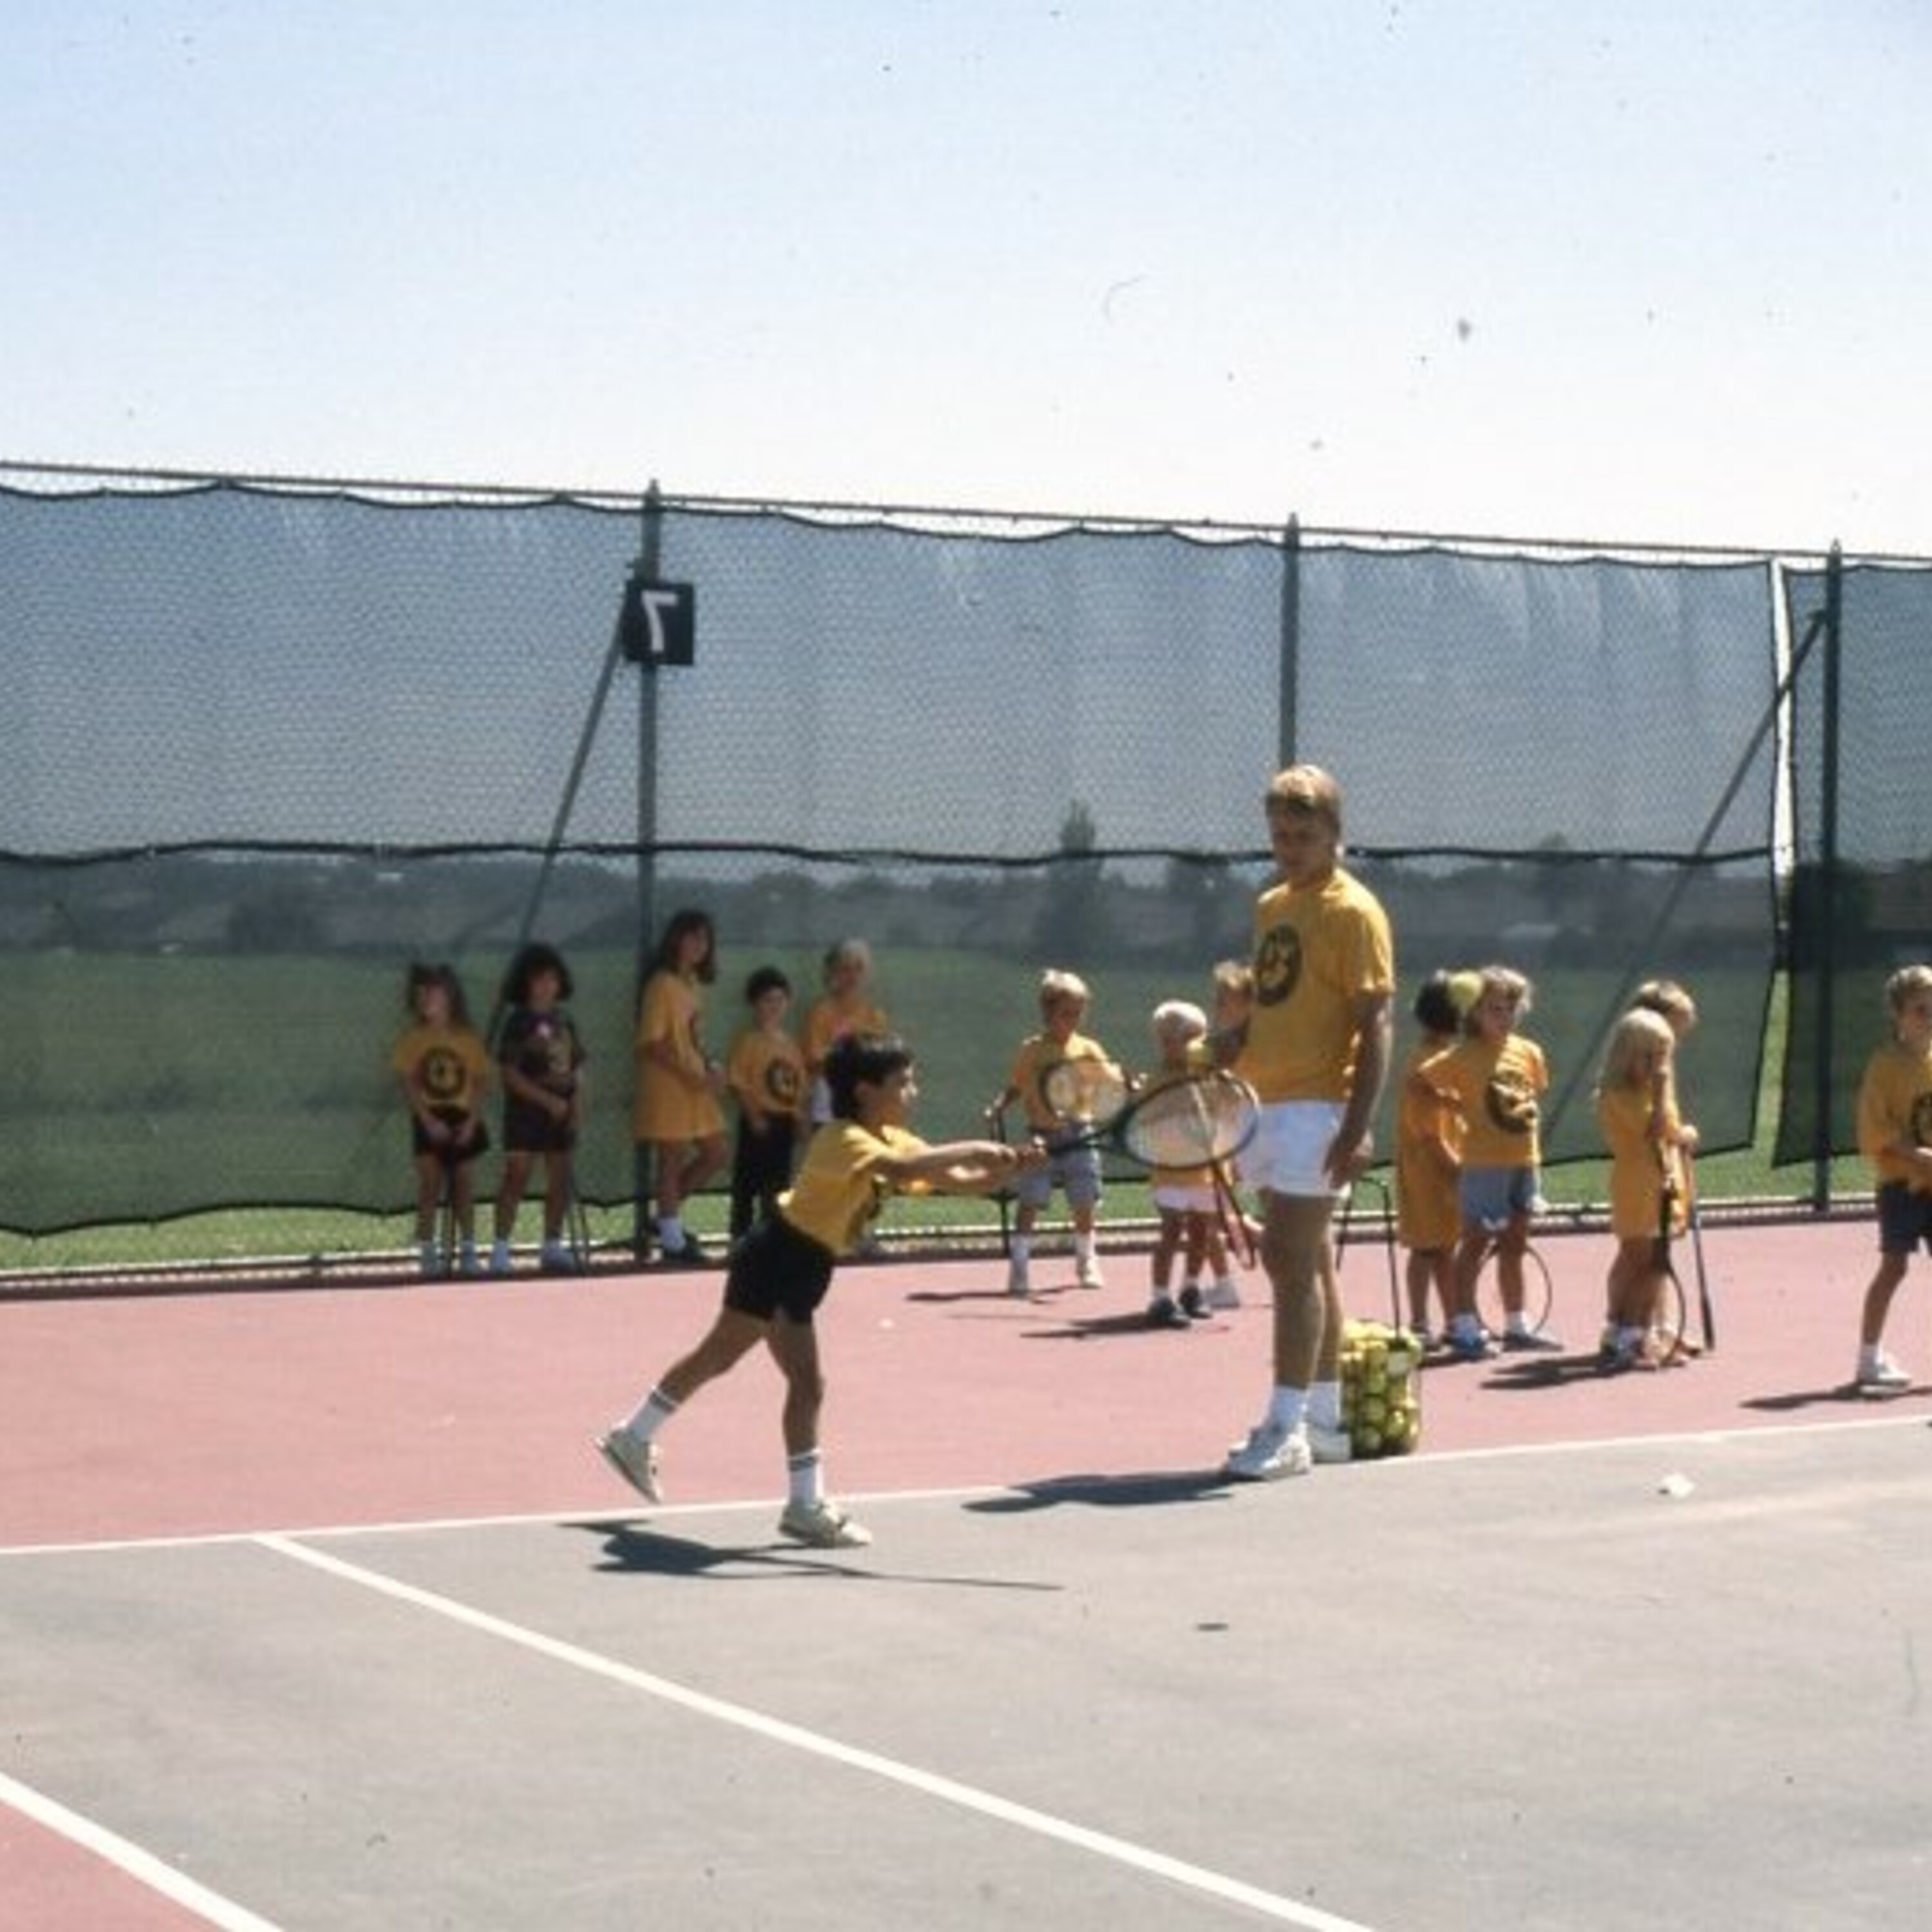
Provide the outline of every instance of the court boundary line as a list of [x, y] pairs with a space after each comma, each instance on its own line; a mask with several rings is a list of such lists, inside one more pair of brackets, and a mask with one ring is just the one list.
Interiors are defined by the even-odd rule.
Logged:
[[1307, 1932], [1374, 1932], [1374, 1928], [1213, 1870], [796, 1724], [716, 1696], [320, 1550], [270, 1532], [249, 1539], [260, 1548], [554, 1662], [604, 1679], [700, 1716], [1058, 1844]]
[[0, 1803], [121, 1871], [124, 1875], [196, 1914], [222, 1932], [283, 1932], [283, 1928], [193, 1878], [139, 1845], [27, 1784], [0, 1772]]
[[[775, 1498], [762, 1496], [615, 1508], [562, 1509], [488, 1515], [230, 1530], [63, 1542], [0, 1545], [0, 1561], [16, 1558], [102, 1554], [250, 1544], [268, 1537], [320, 1540], [569, 1523], [599, 1526], [654, 1520], [768, 1510]], [[1493, 1444], [1362, 1460], [1343, 1467], [1389, 1472], [1529, 1456], [1726, 1444], [1873, 1430], [1932, 1427], [1932, 1417], [1917, 1410], [1909, 1414], [1871, 1414], [1810, 1423], [1753, 1424], [1654, 1434]], [[856, 1502], [939, 1502], [1021, 1494], [1035, 1484], [995, 1482], [905, 1490], [874, 1490], [851, 1492], [847, 1499]], [[1100, 1473], [1040, 1481], [1131, 1481], [1153, 1474], [1214, 1474], [1204, 1471], [1131, 1472], [1112, 1478]], [[1898, 1396], [1874, 1399], [1874, 1408], [1898, 1407], [1924, 1390], [1913, 1390]]]

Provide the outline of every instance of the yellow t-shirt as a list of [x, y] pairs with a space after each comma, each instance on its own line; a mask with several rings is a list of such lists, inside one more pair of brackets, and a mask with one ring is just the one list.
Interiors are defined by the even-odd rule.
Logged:
[[[1030, 1130], [1042, 1136], [1065, 1127], [1065, 1119], [1056, 1114], [1046, 1098], [1046, 1084], [1059, 1066], [1069, 1063], [1082, 1063], [1093, 1068], [1096, 1076], [1116, 1072], [1104, 1047], [1096, 1040], [1075, 1031], [1062, 1043], [1046, 1032], [1030, 1036], [1021, 1044], [1009, 1077], [1008, 1087], [1018, 1096]], [[1082, 1108], [1070, 1118], [1089, 1118], [1091, 1108]]]
[[1394, 986], [1394, 946], [1389, 922], [1374, 895], [1340, 868], [1319, 885], [1298, 890], [1285, 884], [1269, 888], [1257, 898], [1254, 918], [1255, 998], [1240, 1070], [1264, 1102], [1308, 1100], [1345, 1102], [1350, 1098], [1360, 1044], [1357, 1008], [1364, 997], [1392, 994]]
[[[1612, 1162], [1610, 1187], [1612, 1232], [1621, 1240], [1658, 1235], [1660, 1226], [1663, 1186], [1666, 1174], [1678, 1190], [1672, 1218], [1673, 1232], [1687, 1222], [1688, 1204], [1682, 1184], [1681, 1160], [1675, 1142], [1654, 1139], [1652, 1134], [1652, 1100], [1647, 1087], [1624, 1087], [1600, 1091], [1597, 1102], [1598, 1120]], [[1673, 1131], [1668, 1106], [1664, 1118], [1666, 1134]]]
[[789, 1035], [752, 1026], [741, 1031], [734, 1041], [726, 1064], [727, 1080], [741, 1105], [747, 1104], [764, 1113], [798, 1120], [805, 1114], [806, 1088], [804, 1057], [796, 1042]]
[[640, 1141], [675, 1143], [705, 1138], [723, 1132], [723, 1114], [713, 1094], [660, 1065], [643, 1049], [659, 1042], [670, 1046], [683, 1072], [701, 1076], [707, 1062], [702, 1042], [702, 1001], [697, 984], [676, 973], [661, 969], [651, 974], [644, 990], [634, 1040], [637, 1056], [633, 1138]]
[[882, 1036], [890, 1032], [890, 1023], [885, 1011], [863, 996], [843, 1004], [826, 995], [816, 1000], [807, 1013], [802, 1042], [805, 1060], [814, 1078], [820, 1072], [833, 1043], [853, 1033]]
[[1421, 1066], [1442, 1049], [1419, 1046], [1412, 1050], [1402, 1077], [1397, 1107], [1396, 1166], [1399, 1240], [1406, 1247], [1428, 1250], [1455, 1246], [1462, 1230], [1460, 1203], [1455, 1176], [1444, 1170], [1438, 1154], [1440, 1147], [1460, 1158], [1466, 1136], [1461, 1114], [1454, 1103], [1419, 1076]]
[[406, 1029], [397, 1041], [392, 1055], [392, 1067], [430, 1107], [469, 1114], [477, 1112], [492, 1069], [490, 1057], [480, 1035], [468, 1027], [416, 1024]]
[[1466, 1168], [1528, 1168], [1540, 1165], [1539, 1098], [1550, 1084], [1546, 1063], [1540, 1046], [1519, 1034], [1511, 1034], [1496, 1044], [1472, 1036], [1425, 1063], [1420, 1076], [1460, 1106], [1467, 1132], [1462, 1156]]
[[1857, 1109], [1858, 1140], [1861, 1153], [1874, 1165], [1879, 1182], [1903, 1182], [1918, 1192], [1932, 1192], [1932, 1186], [1898, 1156], [1882, 1151], [1889, 1144], [1900, 1141], [1918, 1147], [1932, 1145], [1932, 1058], [1919, 1058], [1894, 1042], [1878, 1049], [1868, 1062], [1860, 1086]]
[[835, 1119], [814, 1132], [793, 1186], [778, 1198], [778, 1212], [788, 1223], [836, 1255], [850, 1254], [892, 1192], [925, 1192], [923, 1183], [896, 1190], [876, 1170], [882, 1156], [911, 1156], [926, 1151], [927, 1144], [903, 1129], [887, 1126], [875, 1134], [854, 1122]]

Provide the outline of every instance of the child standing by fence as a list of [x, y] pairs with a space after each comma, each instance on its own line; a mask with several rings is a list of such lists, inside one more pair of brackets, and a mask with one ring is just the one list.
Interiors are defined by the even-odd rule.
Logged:
[[702, 910], [686, 909], [674, 913], [664, 928], [644, 986], [634, 1042], [637, 1064], [633, 1119], [634, 1139], [650, 1152], [653, 1166], [658, 1256], [667, 1265], [700, 1265], [706, 1256], [683, 1220], [684, 1204], [718, 1174], [728, 1156], [721, 1098], [725, 1085], [723, 1070], [709, 1057], [704, 1037], [704, 991], [715, 980], [716, 940], [713, 922]]
[[1892, 1300], [1915, 1252], [1922, 1245], [1932, 1249], [1932, 965], [1912, 964], [1893, 973], [1886, 984], [1886, 1000], [1894, 1037], [1872, 1054], [1861, 1082], [1857, 1112], [1858, 1148], [1875, 1169], [1881, 1261], [1866, 1290], [1862, 1311], [1855, 1383], [1861, 1391], [1892, 1394], [1911, 1387], [1912, 1378], [1883, 1349], [1883, 1334]]
[[804, 1056], [785, 1026], [791, 998], [790, 982], [780, 969], [766, 964], [750, 974], [744, 989], [750, 1020], [736, 1036], [728, 1058], [725, 1076], [740, 1108], [731, 1178], [730, 1232], [734, 1241], [748, 1232], [758, 1212], [770, 1213], [792, 1176], [799, 1126], [806, 1108]]
[[425, 1279], [440, 1277], [452, 1263], [438, 1238], [436, 1223], [446, 1194], [453, 1242], [459, 1244], [454, 1264], [465, 1277], [481, 1274], [475, 1235], [473, 1163], [490, 1144], [481, 1110], [491, 1069], [487, 1047], [471, 1022], [460, 982], [452, 967], [417, 962], [408, 968], [405, 996], [412, 1022], [395, 1044], [391, 1060], [410, 1112], [412, 1158], [416, 1184], [416, 1229], [419, 1271]]
[[497, 1040], [497, 1062], [504, 1091], [504, 1169], [496, 1200], [490, 1271], [499, 1276], [509, 1274], [514, 1223], [533, 1165], [544, 1163], [545, 1182], [540, 1264], [547, 1272], [573, 1272], [578, 1263], [566, 1240], [566, 1222], [574, 1196], [574, 1154], [584, 1105], [584, 1050], [574, 1024], [563, 1004], [573, 994], [573, 979], [560, 953], [542, 942], [532, 942], [519, 951], [506, 976], [501, 996], [506, 1015]]
[[[1422, 1065], [1454, 1048], [1462, 1019], [1457, 992], [1471, 1001], [1480, 988], [1474, 975], [1436, 971], [1420, 988], [1412, 1011], [1419, 1030], [1399, 1092], [1395, 1162], [1398, 1240], [1406, 1252], [1405, 1285], [1412, 1328], [1426, 1343], [1432, 1334], [1446, 1334], [1454, 1303], [1454, 1258], [1460, 1232], [1459, 1190], [1464, 1129], [1460, 1108], [1419, 1073]], [[1431, 1329], [1429, 1302], [1432, 1288], [1442, 1311], [1443, 1329]]]

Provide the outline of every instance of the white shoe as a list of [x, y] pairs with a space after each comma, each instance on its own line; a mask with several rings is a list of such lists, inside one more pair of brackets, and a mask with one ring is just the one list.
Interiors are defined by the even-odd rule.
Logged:
[[1231, 1278], [1223, 1277], [1210, 1283], [1204, 1294], [1205, 1305], [1210, 1310], [1221, 1310], [1238, 1309], [1243, 1304], [1238, 1286]]
[[1234, 1480], [1244, 1481], [1271, 1481], [1307, 1473], [1313, 1465], [1308, 1436], [1301, 1430], [1289, 1430], [1276, 1424], [1264, 1423], [1252, 1430], [1246, 1442], [1229, 1453], [1224, 1466], [1224, 1474]]
[[872, 1544], [872, 1533], [828, 1499], [823, 1498], [811, 1504], [789, 1503], [784, 1509], [778, 1526], [781, 1534], [794, 1541], [818, 1548], [860, 1547]]
[[1346, 1429], [1325, 1427], [1310, 1421], [1305, 1427], [1312, 1462], [1318, 1466], [1346, 1463], [1352, 1461], [1352, 1439]]
[[1006, 1291], [1008, 1295], [1018, 1298], [1025, 1298], [1030, 1294], [1030, 1290], [1028, 1264], [1026, 1261], [1016, 1258], [1010, 1263]]
[[1912, 1385], [1912, 1377], [1887, 1355], [1881, 1353], [1870, 1364], [1860, 1366], [1856, 1378], [1856, 1387], [1862, 1390], [1890, 1393], [1910, 1389]]
[[662, 1500], [658, 1476], [658, 1462], [656, 1444], [640, 1440], [626, 1427], [620, 1424], [596, 1440], [596, 1447], [614, 1472], [648, 1502], [656, 1504]]
[[1104, 1286], [1104, 1278], [1096, 1258], [1088, 1257], [1078, 1261], [1076, 1265], [1076, 1285], [1082, 1289], [1096, 1290]]

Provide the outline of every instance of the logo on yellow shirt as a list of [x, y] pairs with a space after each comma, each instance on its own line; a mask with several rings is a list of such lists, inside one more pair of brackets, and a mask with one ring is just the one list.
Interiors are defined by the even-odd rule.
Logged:
[[1498, 1072], [1487, 1084], [1485, 1090], [1485, 1110], [1492, 1124], [1503, 1132], [1526, 1136], [1534, 1130], [1538, 1118], [1538, 1105], [1534, 1091], [1516, 1076], [1507, 1072]]
[[1256, 998], [1259, 1004], [1272, 1006], [1284, 1002], [1293, 994], [1301, 976], [1304, 956], [1300, 935], [1294, 926], [1286, 924], [1272, 928], [1258, 942], [1254, 962]]

